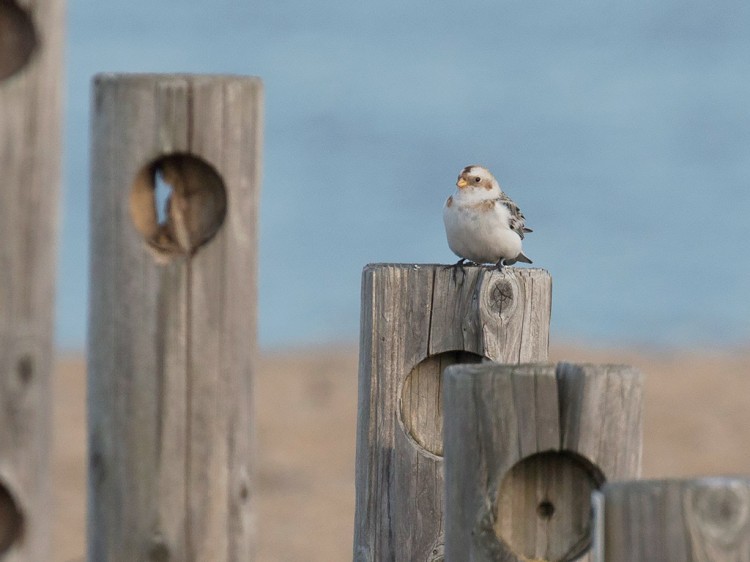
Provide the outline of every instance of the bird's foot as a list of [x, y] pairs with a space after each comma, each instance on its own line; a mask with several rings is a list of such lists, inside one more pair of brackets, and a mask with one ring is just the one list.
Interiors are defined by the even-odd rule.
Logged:
[[509, 267], [505, 265], [505, 259], [501, 258], [495, 265], [494, 269], [501, 273], [503, 272], [505, 267]]
[[457, 272], [460, 271], [462, 279], [462, 284], [466, 274], [464, 264], [467, 260], [464, 258], [462, 258], [455, 263], [455, 264], [451, 266], [446, 266], [452, 269], [452, 278], [454, 283], [456, 283], [457, 276]]

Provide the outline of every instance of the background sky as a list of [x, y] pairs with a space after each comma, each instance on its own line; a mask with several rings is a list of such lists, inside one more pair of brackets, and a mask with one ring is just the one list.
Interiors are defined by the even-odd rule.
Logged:
[[708, 347], [746, 344], [750, 338], [750, 103], [750, 3], [740, 0], [712, 3], [678, 0], [613, 2], [447, 1], [260, 0], [256, 1], [69, 0], [64, 215], [58, 285], [57, 342], [62, 349], [82, 349], [85, 343], [88, 260], [89, 83], [96, 72], [234, 73], [261, 76], [266, 88], [265, 146], [260, 233], [260, 342], [265, 347], [358, 341], [360, 271], [367, 262], [455, 262], [443, 236], [442, 207], [464, 165], [478, 163], [489, 167], [526, 216], [533, 233], [525, 241], [525, 253], [554, 276], [552, 339], [603, 345], [635, 345], [655, 347]]

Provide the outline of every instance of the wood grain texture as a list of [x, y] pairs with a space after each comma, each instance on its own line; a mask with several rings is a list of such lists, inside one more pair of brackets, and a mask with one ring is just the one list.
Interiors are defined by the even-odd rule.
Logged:
[[[53, 352], [53, 307], [60, 182], [63, 51], [65, 3], [61, 0], [23, 0], [16, 3], [5, 0], [0, 3], [0, 115], [0, 374], [0, 547], [0, 557], [5, 562], [37, 562], [49, 559], [50, 511], [49, 466], [52, 356]], [[28, 25], [33, 25], [35, 49], [25, 58]], [[26, 21], [20, 28], [14, 27], [18, 21]]]
[[[89, 454], [88, 553], [89, 561], [244, 561], [252, 558], [254, 538], [253, 475], [254, 436], [251, 384], [256, 352], [256, 251], [262, 127], [262, 84], [258, 78], [182, 75], [100, 75], [95, 78], [93, 96], [90, 325], [88, 359]], [[215, 236], [193, 253], [157, 255], [130, 218], [131, 186], [151, 163], [174, 152], [198, 157], [217, 170], [226, 190], [226, 215]]]
[[714, 477], [698, 479], [619, 482], [607, 484], [599, 494], [595, 522], [599, 544], [594, 562], [645, 562], [656, 560], [663, 562], [750, 562], [750, 477]]
[[446, 496], [446, 560], [450, 562], [478, 562], [531, 560], [572, 561], [588, 550], [591, 540], [590, 494], [606, 480], [637, 477], [640, 471], [642, 428], [642, 375], [631, 367], [559, 364], [496, 365], [491, 363], [448, 367], [444, 376], [444, 404]]
[[377, 264], [367, 266], [363, 271], [359, 390], [359, 410], [356, 472], [356, 500], [354, 561], [435, 562], [442, 560], [444, 539], [441, 383], [441, 370], [453, 363], [479, 361], [485, 358], [503, 362], [542, 361], [547, 359], [552, 280], [547, 272], [537, 269], [507, 268], [504, 273], [478, 267], [466, 267], [464, 273], [443, 265]]

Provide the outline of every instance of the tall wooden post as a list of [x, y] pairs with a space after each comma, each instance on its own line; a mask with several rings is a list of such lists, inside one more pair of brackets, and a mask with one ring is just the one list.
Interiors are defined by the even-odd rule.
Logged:
[[479, 267], [467, 267], [464, 271], [440, 265], [379, 264], [367, 266], [363, 271], [356, 482], [354, 562], [428, 562], [442, 560], [444, 536], [441, 371], [450, 364], [480, 361], [484, 358], [502, 362], [543, 361], [547, 359], [552, 280], [547, 272], [537, 269], [507, 268], [503, 273]]
[[[262, 86], [259, 79], [227, 76], [162, 75], [100, 75], [94, 80], [91, 191], [91, 265], [89, 359], [89, 451], [88, 554], [90, 561], [245, 561], [251, 559], [254, 539], [253, 508], [253, 430], [251, 386], [256, 346], [256, 250], [262, 119]], [[166, 204], [157, 201], [159, 189], [172, 187]]]
[[746, 562], [750, 561], [750, 477], [712, 477], [690, 480], [629, 481], [608, 484], [595, 494], [596, 513], [595, 519], [596, 535], [593, 562]]
[[640, 471], [642, 423], [642, 375], [630, 367], [618, 366], [526, 364], [517, 366], [487, 364], [455, 366], [446, 369], [444, 398], [447, 523], [446, 528], [446, 561], [451, 562], [482, 562], [536, 560], [566, 562], [579, 559], [591, 546], [591, 493], [608, 480], [637, 477]]
[[0, 0], [0, 559], [16, 562], [36, 562], [49, 559], [50, 514], [49, 459], [51, 424], [51, 377], [53, 346], [53, 308], [61, 149], [61, 103], [64, 44], [64, 2], [60, 0]]

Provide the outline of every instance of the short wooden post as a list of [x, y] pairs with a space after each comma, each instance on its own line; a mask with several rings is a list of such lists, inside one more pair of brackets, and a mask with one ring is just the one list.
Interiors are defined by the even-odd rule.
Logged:
[[637, 477], [640, 471], [642, 423], [642, 375], [631, 367], [558, 364], [492, 365], [492, 364], [453, 366], [445, 370], [444, 395], [446, 490], [446, 561], [451, 562], [474, 562], [540, 560], [563, 562], [577, 559], [591, 547], [591, 492], [607, 480]]
[[[164, 75], [100, 75], [94, 80], [91, 192], [91, 265], [89, 359], [89, 445], [88, 560], [93, 561], [245, 561], [251, 559], [254, 536], [253, 511], [253, 431], [251, 383], [255, 357], [256, 321], [256, 249], [262, 114], [262, 86], [259, 79], [227, 76]], [[172, 187], [166, 205], [156, 201], [161, 182]]]
[[378, 264], [367, 266], [363, 272], [356, 483], [356, 510], [354, 554], [355, 562], [435, 562], [442, 559], [444, 538], [441, 373], [448, 364], [478, 362], [485, 358], [501, 362], [542, 361], [547, 359], [552, 280], [547, 272], [537, 269], [507, 268], [502, 274], [487, 268], [467, 267], [464, 271], [440, 265]]
[[0, 560], [35, 562], [49, 560], [50, 512], [49, 460], [51, 425], [51, 377], [53, 353], [53, 308], [60, 176], [64, 9], [64, 0], [0, 0]]
[[750, 562], [750, 477], [712, 477], [689, 480], [632, 481], [611, 483], [604, 486], [600, 492], [595, 493], [597, 506], [595, 520], [597, 534], [594, 562]]

